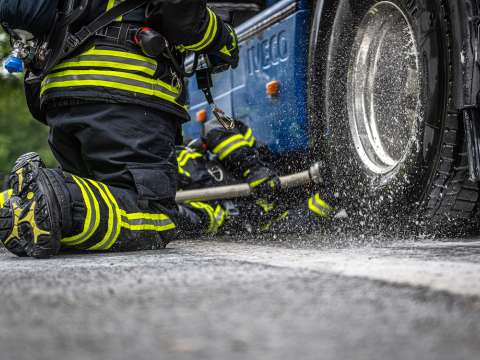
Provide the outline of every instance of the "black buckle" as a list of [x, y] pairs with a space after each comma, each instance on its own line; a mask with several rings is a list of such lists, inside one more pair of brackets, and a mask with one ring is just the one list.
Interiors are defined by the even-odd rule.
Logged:
[[80, 40], [77, 36], [73, 34], [69, 34], [67, 37], [66, 42], [67, 48], [70, 50], [77, 48], [80, 44]]

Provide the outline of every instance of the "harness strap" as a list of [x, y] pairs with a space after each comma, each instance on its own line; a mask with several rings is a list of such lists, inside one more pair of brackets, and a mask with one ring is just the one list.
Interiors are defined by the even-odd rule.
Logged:
[[74, 34], [68, 34], [66, 42], [66, 47], [64, 50], [64, 56], [67, 56], [72, 53], [98, 32], [115, 21], [118, 18], [124, 16], [133, 11], [145, 5], [149, 0], [127, 0], [122, 2], [101, 15], [91, 23], [83, 27], [77, 32]]
[[[46, 63], [43, 67], [41, 75], [31, 79], [29, 81], [36, 81], [40, 80], [56, 66], [62, 59], [66, 58], [77, 50], [98, 32], [118, 19], [147, 4], [150, 0], [125, 0], [104, 13], [98, 17], [92, 22], [73, 34], [68, 31], [68, 27], [72, 24], [66, 24], [67, 31], [60, 29], [53, 30], [61, 34], [66, 34], [65, 38], [53, 49], [51, 55]], [[56, 40], [52, 42], [56, 45]]]

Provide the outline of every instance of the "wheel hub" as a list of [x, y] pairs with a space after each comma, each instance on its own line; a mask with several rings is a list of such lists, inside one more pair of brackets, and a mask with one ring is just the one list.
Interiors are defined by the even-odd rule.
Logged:
[[382, 1], [375, 4], [367, 13], [359, 27], [352, 53], [349, 69], [347, 98], [349, 114], [349, 124], [355, 147], [361, 161], [370, 172], [379, 175], [387, 174], [404, 162], [415, 142], [419, 121], [421, 117], [421, 81], [418, 49], [412, 26], [407, 16], [399, 6], [390, 1]]

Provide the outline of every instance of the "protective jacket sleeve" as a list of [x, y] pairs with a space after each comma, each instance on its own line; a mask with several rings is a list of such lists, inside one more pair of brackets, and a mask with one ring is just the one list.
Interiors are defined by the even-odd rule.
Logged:
[[4, 0], [0, 0], [0, 21], [2, 24], [6, 24], [12, 29], [19, 29], [27, 31], [37, 36], [42, 36], [48, 33], [53, 25], [55, 18], [59, 0], [26, 0], [22, 1]]
[[212, 10], [207, 7], [206, 1], [202, 0], [153, 0], [149, 5], [147, 9], [147, 18], [150, 25], [155, 28], [160, 29], [162, 34], [181, 51], [190, 51], [206, 53], [213, 53], [224, 47], [230, 39], [230, 34], [231, 30]]

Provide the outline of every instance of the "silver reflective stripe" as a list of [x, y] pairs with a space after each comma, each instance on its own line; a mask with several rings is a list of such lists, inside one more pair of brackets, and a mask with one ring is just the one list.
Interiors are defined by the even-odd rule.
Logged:
[[225, 214], [224, 210], [221, 207], [220, 210], [217, 215], [216, 218], [216, 220], [217, 224], [221, 222], [222, 221]]
[[133, 220], [126, 217], [122, 217], [122, 221], [132, 226], [140, 226], [149, 225], [157, 227], [164, 227], [172, 224], [172, 221], [169, 219], [161, 220], [141, 219], [135, 219]]
[[314, 196], [313, 201], [315, 205], [316, 206], [320, 209], [324, 209], [328, 211], [332, 210], [331, 209], [330, 205], [328, 205], [325, 201], [321, 200], [320, 196], [317, 194], [318, 195]]

